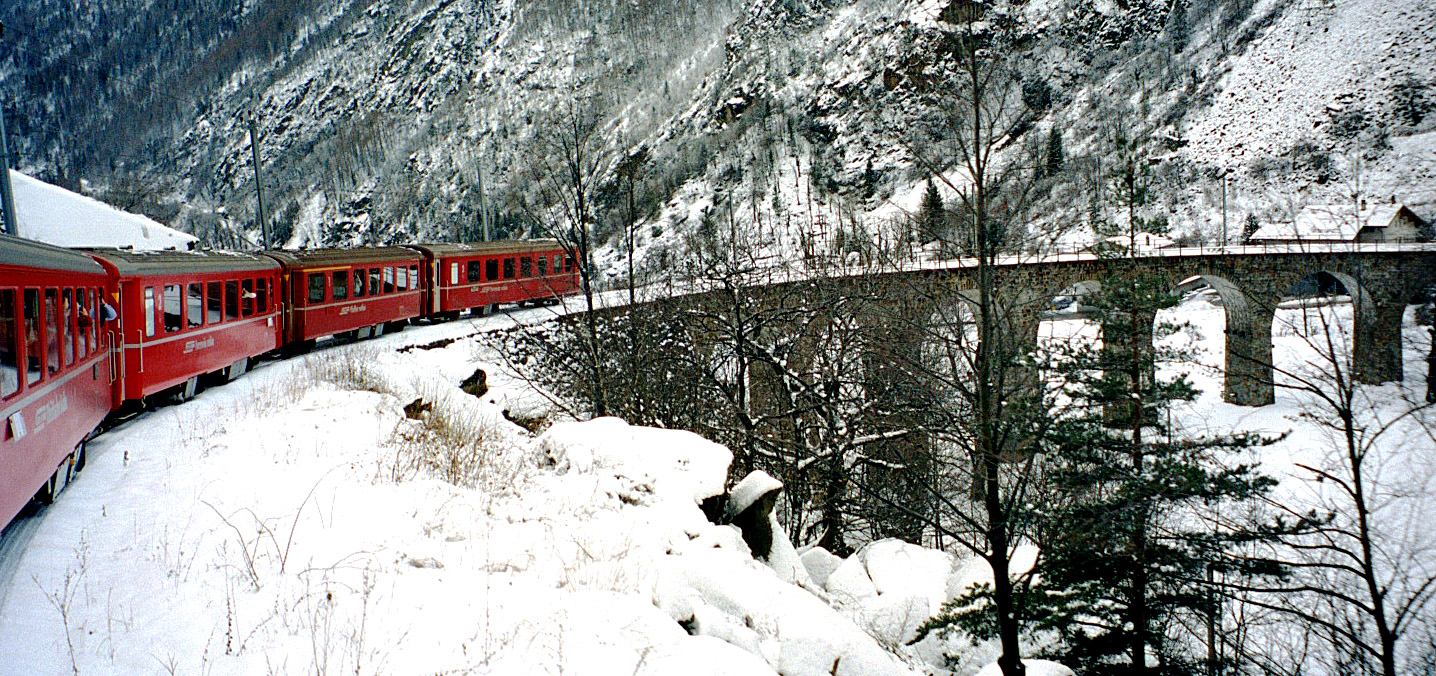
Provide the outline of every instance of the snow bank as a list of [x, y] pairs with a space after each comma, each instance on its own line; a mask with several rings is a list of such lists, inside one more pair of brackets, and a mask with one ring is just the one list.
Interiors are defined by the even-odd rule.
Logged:
[[608, 417], [577, 423], [562, 423], [555, 425], [540, 439], [539, 444], [547, 462], [562, 471], [589, 473], [601, 470], [622, 470], [630, 478], [651, 480], [653, 493], [673, 491], [692, 498], [695, 503], [723, 493], [728, 466], [733, 458], [730, 451], [691, 432], [629, 426], [623, 419]]
[[[767, 670], [790, 676], [833, 674], [908, 674], [909, 670], [868, 635], [817, 596], [792, 582], [811, 583], [782, 527], [773, 518], [774, 546], [766, 564], [754, 559], [735, 527], [714, 525], [704, 519], [697, 503], [722, 492], [731, 452], [688, 432], [635, 427], [613, 417], [555, 425], [537, 441], [544, 463], [565, 477], [595, 477], [598, 492], [617, 495], [632, 519], [653, 526], [667, 547], [654, 563], [653, 603], [693, 636], [718, 639], [761, 659]], [[765, 474], [755, 473], [735, 488], [733, 501], [750, 504], [783, 484]], [[702, 650], [713, 650], [711, 641], [702, 643]]]
[[18, 231], [21, 237], [65, 247], [132, 247], [137, 250], [185, 249], [198, 238], [170, 228], [143, 216], [124, 212], [99, 201], [38, 180], [12, 170], [10, 174], [16, 206]]
[[[1026, 676], [1076, 676], [1074, 671], [1058, 663], [1046, 660], [1031, 660], [1026, 659], [1021, 660], [1026, 668]], [[977, 672], [976, 676], [1001, 676], [1001, 669], [996, 663], [992, 663]]]

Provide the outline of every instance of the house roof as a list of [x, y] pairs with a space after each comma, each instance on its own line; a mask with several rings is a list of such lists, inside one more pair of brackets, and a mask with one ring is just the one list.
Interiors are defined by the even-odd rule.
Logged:
[[1409, 212], [1403, 204], [1378, 204], [1361, 210], [1353, 217], [1354, 208], [1350, 205], [1311, 205], [1304, 208], [1293, 221], [1270, 223], [1259, 228], [1249, 239], [1255, 240], [1353, 241], [1363, 227], [1383, 228], [1392, 224], [1403, 211]]

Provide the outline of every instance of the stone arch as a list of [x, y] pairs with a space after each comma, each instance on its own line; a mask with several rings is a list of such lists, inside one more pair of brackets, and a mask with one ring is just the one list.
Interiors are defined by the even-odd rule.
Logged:
[[1198, 273], [1188, 279], [1203, 281], [1215, 291], [1222, 301], [1226, 321], [1223, 396], [1224, 401], [1242, 406], [1262, 406], [1275, 403], [1271, 337], [1275, 303], [1256, 303], [1247, 291], [1227, 277], [1211, 273]]
[[[1291, 289], [1302, 280], [1327, 276], [1339, 283], [1351, 300], [1352, 311], [1350, 369], [1355, 380], [1362, 383], [1375, 384], [1403, 379], [1401, 351], [1401, 321], [1406, 299], [1399, 293], [1378, 294], [1371, 284], [1364, 283], [1348, 272], [1323, 266], [1313, 271], [1302, 275], [1284, 290], [1283, 297], [1289, 296]], [[1328, 360], [1336, 355], [1326, 355]]]

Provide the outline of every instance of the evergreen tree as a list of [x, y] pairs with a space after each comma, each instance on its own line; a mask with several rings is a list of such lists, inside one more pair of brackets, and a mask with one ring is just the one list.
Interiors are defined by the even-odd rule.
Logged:
[[[1053, 356], [1069, 399], [1043, 441], [1048, 507], [1035, 514], [1041, 558], [1021, 595], [1034, 631], [1055, 633], [1059, 640], [1049, 655], [1086, 676], [1218, 673], [1227, 665], [1207, 663], [1199, 643], [1166, 628], [1199, 625], [1218, 612], [1220, 596], [1210, 578], [1280, 577], [1285, 571], [1268, 559], [1230, 555], [1244, 544], [1270, 541], [1311, 524], [1244, 524], [1232, 515], [1234, 505], [1248, 505], [1276, 484], [1249, 465], [1225, 463], [1217, 456], [1277, 441], [1256, 435], [1186, 437], [1168, 426], [1171, 406], [1194, 399], [1197, 392], [1183, 374], [1166, 381], [1154, 377], [1158, 358], [1181, 358], [1180, 352], [1153, 348], [1153, 317], [1177, 301], [1159, 282], [1147, 279], [1116, 279], [1085, 300], [1103, 326], [1103, 346], [1073, 345]], [[946, 603], [942, 612], [920, 628], [917, 639], [957, 628], [978, 639], [995, 635], [989, 585]], [[1157, 335], [1173, 333], [1179, 326], [1157, 326]]]
[[1055, 126], [1050, 130], [1047, 142], [1045, 176], [1055, 176], [1060, 172], [1065, 162], [1065, 154], [1061, 132]]
[[1255, 214], [1248, 213], [1246, 217], [1243, 232], [1243, 243], [1248, 243], [1252, 237], [1261, 226], [1259, 219]]
[[[1176, 305], [1176, 299], [1155, 279], [1110, 280], [1087, 300], [1103, 329], [1103, 346], [1078, 345], [1058, 361], [1074, 405], [1048, 436], [1049, 476], [1060, 499], [1046, 517], [1042, 546], [1041, 587], [1034, 593], [1040, 628], [1053, 630], [1063, 639], [1059, 657], [1083, 674], [1195, 674], [1204, 658], [1194, 654], [1193, 642], [1172, 637], [1165, 629], [1184, 617], [1201, 621], [1218, 610], [1215, 590], [1204, 582], [1208, 575], [1280, 575], [1281, 570], [1269, 561], [1225, 556], [1238, 544], [1270, 540], [1289, 529], [1280, 524], [1243, 524], [1232, 518], [1201, 518], [1257, 498], [1276, 484], [1250, 465], [1225, 463], [1219, 456], [1275, 441], [1258, 435], [1186, 436], [1169, 426], [1172, 405], [1193, 400], [1197, 393], [1184, 374], [1169, 380], [1156, 379], [1157, 361], [1183, 357], [1179, 352], [1153, 348], [1153, 321], [1158, 311]], [[1155, 328], [1158, 336], [1175, 333], [1180, 327], [1162, 323]]]
[[946, 210], [941, 197], [933, 181], [929, 179], [920, 207], [918, 215], [917, 234], [919, 242], [923, 244], [944, 239], [947, 221]]

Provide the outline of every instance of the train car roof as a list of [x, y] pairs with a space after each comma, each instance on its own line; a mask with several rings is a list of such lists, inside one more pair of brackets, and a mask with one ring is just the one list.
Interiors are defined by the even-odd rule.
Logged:
[[121, 275], [149, 276], [188, 273], [201, 273], [263, 271], [278, 269], [279, 265], [274, 260], [252, 253], [214, 250], [188, 251], [144, 251], [90, 248], [81, 250], [112, 264]]
[[437, 258], [474, 255], [488, 255], [545, 251], [562, 248], [557, 240], [546, 239], [542, 240], [519, 240], [464, 243], [424, 244], [408, 245]]
[[74, 272], [90, 273], [104, 275], [105, 271], [104, 267], [92, 258], [80, 252], [9, 235], [0, 234], [0, 265], [29, 267]]
[[337, 249], [333, 248], [301, 250], [271, 250], [265, 252], [268, 256], [289, 266], [305, 268], [306, 267], [407, 261], [421, 258], [421, 253], [411, 248], [399, 247], [363, 247], [352, 249]]

